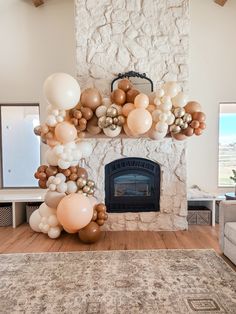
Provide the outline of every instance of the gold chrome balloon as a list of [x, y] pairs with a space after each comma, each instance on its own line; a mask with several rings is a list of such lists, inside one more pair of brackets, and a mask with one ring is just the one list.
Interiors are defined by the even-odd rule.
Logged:
[[171, 125], [170, 128], [170, 132], [171, 132], [175, 134], [179, 133], [181, 130], [180, 126], [175, 125]]
[[184, 116], [185, 112], [185, 109], [180, 107], [179, 108], [175, 108], [174, 110], [174, 114], [176, 118], [180, 118]]

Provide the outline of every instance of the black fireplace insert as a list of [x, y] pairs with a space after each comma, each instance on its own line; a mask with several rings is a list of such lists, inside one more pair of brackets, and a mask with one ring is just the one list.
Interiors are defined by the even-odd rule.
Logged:
[[159, 203], [160, 197], [160, 167], [158, 163], [142, 158], [124, 158], [113, 161], [105, 166], [105, 201], [108, 212], [132, 212], [159, 211], [160, 207]]

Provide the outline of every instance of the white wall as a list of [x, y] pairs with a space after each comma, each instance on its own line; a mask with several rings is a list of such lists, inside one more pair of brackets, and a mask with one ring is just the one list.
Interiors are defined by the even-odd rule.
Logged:
[[31, 102], [41, 102], [43, 98], [42, 95], [42, 85], [47, 76], [52, 73], [62, 71], [75, 75], [76, 70], [75, 61], [74, 9], [74, 0], [47, 0], [44, 5], [37, 8], [34, 7], [31, 0], [0, 0], [0, 41], [1, 45], [0, 52], [0, 103]]
[[188, 172], [189, 184], [196, 184], [206, 190], [213, 191], [217, 191], [217, 177], [218, 173], [217, 169], [218, 147], [218, 118], [219, 102], [236, 102], [236, 37], [235, 33], [236, 29], [236, 0], [228, 0], [225, 6], [221, 7], [217, 5], [211, 0], [190, 0], [190, 17], [191, 23], [190, 46], [190, 97], [199, 101], [207, 115], [207, 130], [200, 138], [192, 137], [188, 143]]

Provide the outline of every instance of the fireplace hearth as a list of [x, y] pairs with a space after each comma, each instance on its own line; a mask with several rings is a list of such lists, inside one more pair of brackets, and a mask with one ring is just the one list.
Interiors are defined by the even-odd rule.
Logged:
[[148, 159], [131, 157], [132, 158], [124, 158], [113, 161], [105, 166], [105, 201], [108, 212], [112, 213], [131, 212], [139, 212], [160, 211], [160, 168], [159, 164]]

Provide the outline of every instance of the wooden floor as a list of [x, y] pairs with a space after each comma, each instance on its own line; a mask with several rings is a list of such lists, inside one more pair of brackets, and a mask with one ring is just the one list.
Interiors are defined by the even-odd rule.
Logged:
[[220, 250], [218, 242], [218, 226], [214, 228], [210, 226], [190, 226], [189, 231], [166, 232], [168, 231], [154, 232], [103, 232], [101, 238], [97, 243], [90, 245], [83, 244], [79, 240], [77, 234], [71, 234], [63, 233], [60, 238], [55, 240], [49, 239], [47, 235], [33, 232], [27, 224], [24, 224], [14, 229], [10, 227], [0, 227], [0, 253], [23, 252], [44, 252], [67, 251], [94, 250], [124, 250], [147, 249], [202, 249], [211, 248], [220, 253]]

